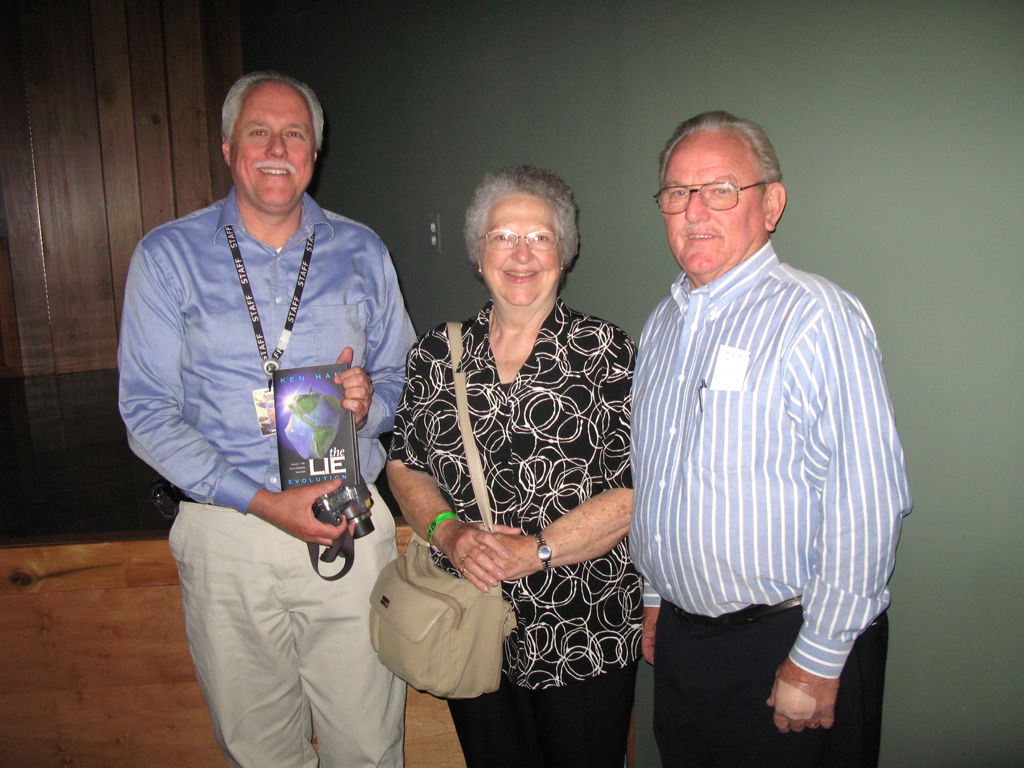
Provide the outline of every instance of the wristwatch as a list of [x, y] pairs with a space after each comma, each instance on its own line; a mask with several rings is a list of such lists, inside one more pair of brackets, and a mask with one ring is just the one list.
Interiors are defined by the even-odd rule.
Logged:
[[551, 564], [552, 552], [551, 548], [544, 539], [541, 533], [537, 532], [536, 537], [538, 544], [537, 551], [537, 555], [542, 564], [544, 570], [550, 570]]

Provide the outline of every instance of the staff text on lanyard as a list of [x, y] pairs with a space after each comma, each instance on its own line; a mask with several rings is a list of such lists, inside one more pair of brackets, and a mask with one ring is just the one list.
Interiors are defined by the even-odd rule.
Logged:
[[272, 387], [273, 374], [280, 366], [279, 362], [289, 343], [297, 315], [314, 245], [314, 234], [307, 239], [294, 290], [283, 330], [273, 353], [268, 355], [267, 344], [260, 317], [236, 237], [230, 225], [225, 227], [225, 231], [252, 324], [260, 357], [263, 362], [263, 369], [268, 377], [268, 389]]

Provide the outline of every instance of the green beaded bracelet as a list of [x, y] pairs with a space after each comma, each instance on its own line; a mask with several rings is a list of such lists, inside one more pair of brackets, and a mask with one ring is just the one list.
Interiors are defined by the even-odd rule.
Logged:
[[458, 516], [451, 510], [445, 510], [437, 514], [427, 529], [427, 539], [428, 543], [432, 543], [432, 537], [438, 525], [445, 520], [455, 518]]

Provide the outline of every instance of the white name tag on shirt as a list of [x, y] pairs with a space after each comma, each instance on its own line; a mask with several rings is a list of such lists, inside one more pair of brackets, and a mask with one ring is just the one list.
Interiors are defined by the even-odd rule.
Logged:
[[715, 366], [709, 388], [713, 390], [724, 391], [741, 391], [745, 382], [750, 358], [750, 351], [724, 345], [720, 345], [718, 351]]

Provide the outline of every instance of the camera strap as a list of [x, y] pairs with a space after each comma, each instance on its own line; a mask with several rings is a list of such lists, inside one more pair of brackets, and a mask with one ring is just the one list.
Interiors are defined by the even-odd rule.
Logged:
[[[351, 569], [354, 564], [355, 554], [354, 540], [346, 523], [343, 527], [343, 533], [318, 557], [320, 545], [313, 543], [308, 543], [308, 548], [313, 569], [321, 578], [327, 581], [335, 581], [346, 575]], [[338, 554], [342, 555], [345, 561], [344, 565], [341, 570], [328, 577], [319, 571], [319, 562], [332, 563], [337, 558]]]

